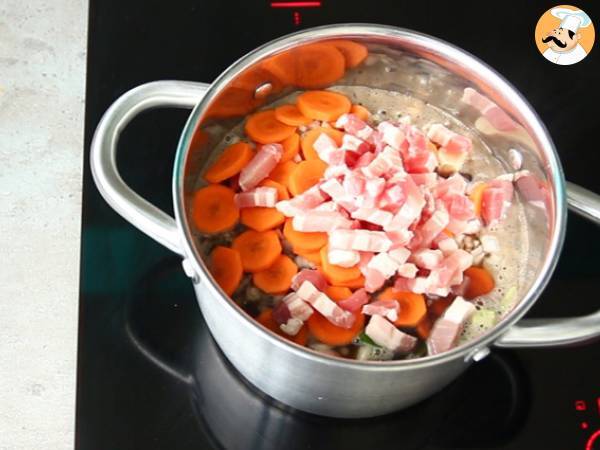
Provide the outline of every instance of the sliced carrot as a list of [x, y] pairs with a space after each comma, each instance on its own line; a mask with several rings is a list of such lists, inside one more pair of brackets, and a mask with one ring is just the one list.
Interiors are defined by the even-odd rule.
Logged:
[[258, 186], [265, 187], [274, 187], [277, 191], [277, 201], [285, 200], [289, 199], [289, 193], [287, 189], [284, 185], [269, 178], [264, 179]]
[[358, 289], [364, 287], [365, 283], [365, 279], [362, 273], [359, 277], [352, 280], [346, 281], [341, 281], [333, 280], [329, 278], [325, 275], [326, 279], [331, 283], [335, 283], [336, 286], [340, 286], [347, 287], [351, 289]]
[[241, 258], [244, 270], [250, 272], [256, 272], [265, 270], [271, 266], [281, 253], [282, 249], [277, 233], [273, 230], [261, 232], [249, 230], [240, 234], [233, 240], [232, 247], [239, 251]]
[[347, 268], [339, 266], [329, 263], [328, 258], [328, 247], [324, 246], [321, 250], [322, 269], [328, 278], [335, 282], [332, 284], [338, 285], [338, 282], [347, 282], [354, 279], [359, 278], [361, 274], [360, 270], [358, 266]]
[[264, 144], [280, 142], [287, 138], [295, 132], [296, 128], [288, 125], [286, 125], [276, 119], [274, 110], [267, 110], [255, 113], [248, 118], [245, 125], [245, 132], [251, 139], [259, 143]]
[[236, 77], [230, 85], [250, 92], [256, 97], [256, 89], [269, 83], [269, 94], [281, 91], [282, 87], [282, 83], [277, 76], [259, 66], [252, 66], [251, 68], [247, 69]]
[[296, 249], [298, 249], [298, 253], [303, 252], [317, 251], [327, 244], [328, 234], [324, 232], [301, 232], [294, 230], [292, 223], [292, 219], [288, 218], [285, 223], [283, 230], [284, 236], [291, 245]]
[[481, 267], [472, 266], [465, 270], [464, 274], [469, 280], [464, 296], [465, 298], [470, 299], [489, 293], [494, 289], [495, 283], [491, 274], [485, 269]]
[[230, 248], [222, 246], [216, 246], [210, 255], [210, 261], [209, 268], [212, 275], [215, 279], [217, 283], [227, 295], [231, 296], [238, 287], [242, 277], [243, 273], [241, 258], [239, 252]]
[[285, 186], [289, 191], [289, 182], [291, 174], [294, 171], [298, 164], [292, 161], [288, 161], [284, 162], [281, 162], [273, 169], [269, 175], [269, 178]]
[[204, 178], [211, 183], [218, 183], [238, 174], [254, 156], [254, 152], [248, 143], [244, 142], [238, 142], [227, 147], [205, 173]]
[[364, 326], [365, 318], [363, 314], [358, 310], [355, 314], [355, 321], [350, 329], [339, 327], [333, 324], [321, 314], [315, 311], [309, 318], [307, 322], [308, 328], [311, 335], [324, 344], [335, 346], [340, 346], [350, 344], [354, 339], [362, 330]]
[[299, 249], [295, 247], [294, 246], [293, 251], [293, 252], [299, 256], [316, 265], [320, 265], [321, 264], [321, 260], [320, 253], [318, 250], [314, 251], [308, 251], [303, 249]]
[[445, 311], [450, 305], [452, 302], [452, 300], [446, 298], [443, 298], [433, 301], [429, 307], [429, 311], [436, 317], [438, 317], [442, 316]]
[[294, 133], [282, 141], [281, 144], [283, 148], [283, 153], [279, 164], [292, 160], [298, 153], [300, 148], [300, 136], [296, 133]]
[[277, 323], [274, 319], [272, 315], [273, 309], [269, 308], [262, 311], [256, 319], [263, 326], [276, 334], [285, 338], [302, 346], [306, 345], [308, 338], [308, 329], [305, 324], [294, 337], [287, 334], [282, 331]]
[[308, 44], [298, 49], [295, 54], [295, 65], [296, 69], [295, 80], [295, 84], [302, 88], [309, 89], [322, 88], [334, 82], [343, 77], [346, 63], [343, 55], [335, 46], [326, 43]]
[[319, 182], [323, 176], [327, 167], [327, 164], [320, 160], [301, 161], [290, 175], [289, 182], [289, 189], [291, 194], [295, 196], [304, 192]]
[[283, 123], [287, 125], [293, 126], [297, 126], [306, 125], [312, 121], [311, 118], [307, 117], [301, 113], [297, 106], [292, 104], [287, 104], [275, 108], [275, 115], [278, 120]]
[[328, 128], [316, 127], [303, 134], [301, 141], [301, 146], [303, 155], [306, 160], [321, 160], [313, 146], [314, 143], [322, 133], [325, 133], [335, 141], [337, 146], [341, 146], [344, 133], [339, 130], [332, 128]]
[[293, 276], [298, 272], [298, 267], [288, 256], [281, 254], [270, 267], [262, 271], [254, 273], [252, 278], [255, 286], [267, 293], [272, 294], [280, 294], [284, 293], [290, 288]]
[[397, 300], [400, 306], [400, 309], [397, 320], [393, 322], [396, 326], [407, 327], [416, 327], [421, 320], [427, 315], [427, 308], [424, 297], [423, 295], [405, 291], [395, 291], [393, 288], [389, 287], [382, 292], [377, 298], [381, 300]]
[[296, 80], [296, 56], [294, 51], [286, 51], [270, 57], [261, 63], [261, 68], [269, 72], [273, 75], [285, 86], [290, 86], [295, 84]]
[[428, 317], [424, 317], [419, 323], [416, 328], [416, 331], [418, 335], [421, 339], [426, 340], [429, 336], [431, 331], [432, 325], [431, 321]]
[[329, 286], [325, 289], [325, 293], [328, 297], [337, 302], [346, 299], [352, 295], [352, 291], [348, 287], [340, 286]]
[[266, 207], [251, 207], [241, 209], [240, 216], [240, 222], [251, 229], [262, 232], [263, 231], [271, 230], [281, 225], [285, 222], [285, 216], [279, 212], [276, 208]]
[[336, 47], [343, 55], [345, 59], [345, 64], [347, 68], [352, 68], [357, 66], [365, 60], [368, 55], [368, 49], [364, 45], [348, 40], [337, 40], [333, 41], [327, 41]]
[[360, 119], [366, 122], [370, 119], [371, 114], [369, 110], [363, 106], [362, 105], [354, 104], [351, 109], [350, 112], [355, 115]]
[[317, 90], [315, 91], [308, 91], [299, 95], [297, 99], [297, 104], [298, 108], [303, 115], [312, 119], [324, 121], [336, 121], [342, 114], [350, 112], [352, 105], [351, 101], [344, 95], [336, 92]]
[[223, 118], [227, 118], [246, 115], [255, 108], [259, 106], [263, 101], [255, 98], [253, 92], [242, 88], [230, 86], [223, 90], [211, 104], [207, 111], [207, 117]]
[[476, 184], [469, 195], [470, 200], [473, 202], [474, 207], [474, 211], [477, 216], [481, 215], [483, 193], [487, 185], [485, 182], [481, 182]]
[[234, 201], [234, 191], [224, 186], [217, 184], [211, 184], [195, 192], [192, 205], [192, 213], [194, 224], [199, 231], [206, 233], [219, 233], [230, 229], [236, 224], [239, 218], [239, 211]]

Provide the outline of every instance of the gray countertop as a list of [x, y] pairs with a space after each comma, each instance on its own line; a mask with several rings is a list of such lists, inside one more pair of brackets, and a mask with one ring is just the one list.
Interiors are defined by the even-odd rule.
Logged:
[[74, 428], [81, 199], [87, 12], [87, 2], [83, 0], [0, 0], [0, 338], [0, 449], [68, 449], [74, 446]]

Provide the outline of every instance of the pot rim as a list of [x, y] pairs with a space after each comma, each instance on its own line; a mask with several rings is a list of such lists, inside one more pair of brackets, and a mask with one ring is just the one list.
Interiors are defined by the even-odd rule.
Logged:
[[[234, 311], [238, 320], [247, 322], [272, 343], [303, 357], [343, 367], [390, 371], [415, 367], [425, 367], [462, 357], [467, 361], [476, 353], [486, 348], [526, 314], [546, 287], [555, 268], [564, 241], [566, 224], [566, 192], [564, 175], [556, 149], [545, 126], [533, 108], [516, 88], [494, 69], [470, 53], [441, 39], [408, 29], [384, 25], [356, 23], [319, 26], [287, 35], [271, 41], [246, 54], [231, 65], [212, 83], [206, 94], [194, 108], [183, 129], [175, 156], [172, 186], [175, 216], [184, 251], [205, 288], [228, 308]], [[398, 38], [406, 42], [413, 42], [451, 61], [459, 61], [481, 75], [492, 88], [503, 93], [505, 99], [519, 111], [529, 128], [529, 133], [536, 137], [547, 158], [547, 165], [552, 178], [554, 200], [553, 231], [549, 241], [547, 252], [539, 275], [522, 298], [509, 314], [485, 334], [451, 350], [437, 355], [406, 360], [376, 361], [361, 361], [328, 355], [294, 343], [263, 327], [223, 292], [213, 279], [193, 244], [193, 238], [187, 226], [183, 194], [184, 178], [183, 168], [188, 154], [188, 148], [195, 128], [206, 107], [235, 76], [262, 58], [307, 42], [340, 37], [348, 38], [363, 37]]]

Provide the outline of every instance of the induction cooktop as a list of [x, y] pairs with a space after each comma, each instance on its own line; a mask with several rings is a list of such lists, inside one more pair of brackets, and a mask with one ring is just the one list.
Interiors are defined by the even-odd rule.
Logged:
[[[189, 449], [511, 449], [584, 450], [600, 449], [600, 342], [566, 348], [493, 351], [442, 392], [405, 411], [369, 420], [337, 420], [300, 413], [263, 396], [230, 366], [207, 331], [189, 282], [177, 257], [123, 220], [103, 201], [92, 180], [89, 168], [89, 145], [100, 116], [119, 95], [141, 83], [167, 78], [210, 82], [233, 61], [255, 47], [274, 38], [306, 27], [345, 22], [380, 23], [414, 29], [455, 43], [490, 64], [513, 83], [534, 106], [549, 129], [560, 154], [567, 179], [600, 193], [600, 154], [596, 138], [600, 92], [600, 49], [594, 49], [582, 63], [567, 67], [555, 66], [543, 59], [534, 46], [533, 33], [538, 17], [553, 4], [546, 2], [478, 2], [322, 0], [316, 1], [216, 0], [140, 1], [90, 0], [82, 236], [76, 442], [78, 450]], [[137, 117], [122, 135], [118, 164], [125, 179], [138, 193], [172, 214], [170, 182], [175, 148], [188, 111], [154, 110]], [[600, 305], [600, 228], [570, 214], [565, 247], [553, 280], [527, 317], [560, 317], [591, 313]], [[579, 2], [579, 6], [600, 23], [600, 10], [590, 2]]]

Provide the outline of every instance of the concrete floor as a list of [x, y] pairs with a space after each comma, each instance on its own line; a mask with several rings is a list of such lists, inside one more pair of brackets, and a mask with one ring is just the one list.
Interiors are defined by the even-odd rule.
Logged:
[[0, 450], [42, 449], [55, 450], [74, 448], [74, 423], [79, 266], [80, 223], [87, 15], [87, 0], [0, 0]]

